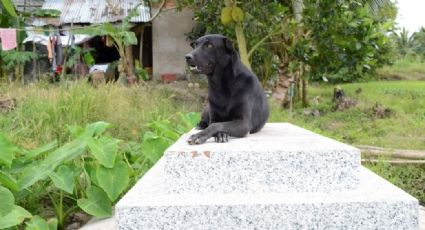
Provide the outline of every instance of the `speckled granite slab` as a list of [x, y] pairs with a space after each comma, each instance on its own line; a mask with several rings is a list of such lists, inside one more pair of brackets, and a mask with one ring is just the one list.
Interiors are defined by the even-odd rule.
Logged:
[[169, 193], [240, 192], [248, 192], [257, 191], [269, 192], [292, 191], [326, 191], [345, 190], [355, 188], [358, 184], [358, 176], [360, 164], [360, 151], [355, 148], [287, 123], [269, 123], [258, 133], [252, 134], [245, 138], [238, 138], [232, 139], [227, 143], [215, 143], [211, 138], [207, 143], [200, 145], [187, 145], [186, 140], [195, 130], [188, 134], [183, 136], [172, 146], [164, 154], [166, 180]]
[[190, 146], [186, 144], [187, 135], [182, 137], [176, 144], [169, 148], [160, 160], [116, 205], [116, 218], [119, 229], [177, 229], [330, 229], [418, 229], [418, 204], [417, 200], [378, 176], [361, 166], [359, 150], [286, 123], [267, 124], [261, 132], [241, 139], [231, 139], [229, 143], [219, 144], [210, 142], [197, 146]]
[[118, 229], [124, 230], [131, 229], [143, 230], [168, 229], [178, 230], [197, 229], [266, 229], [270, 230], [295, 229], [381, 229], [389, 230], [408, 229], [418, 229], [418, 202], [412, 197], [383, 179], [366, 169], [360, 167], [359, 174], [360, 182], [357, 188], [347, 191], [325, 192], [292, 192], [270, 193], [259, 192], [247, 194], [238, 193], [168, 194], [164, 171], [165, 159], [163, 158], [120, 200], [116, 206]]

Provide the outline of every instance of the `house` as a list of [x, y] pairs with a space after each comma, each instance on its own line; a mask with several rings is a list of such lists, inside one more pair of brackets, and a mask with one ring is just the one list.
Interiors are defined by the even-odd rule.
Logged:
[[[190, 32], [195, 25], [193, 18], [194, 16], [193, 11], [189, 9], [184, 9], [178, 12], [174, 10], [175, 5], [173, 0], [168, 0], [164, 11], [160, 13], [158, 17], [154, 19], [152, 23], [153, 71], [154, 78], [157, 78], [162, 75], [169, 73], [176, 74], [179, 76], [186, 76], [186, 64], [184, 56], [192, 50], [192, 49], [186, 35]], [[156, 12], [158, 10], [152, 7], [152, 12]]]
[[[150, 6], [143, 4], [141, 0], [44, 0], [41, 9], [55, 9], [61, 11], [60, 17], [56, 18], [36, 18], [31, 22], [34, 27], [51, 26], [59, 27], [65, 31], [69, 28], [79, 26], [85, 26], [107, 22], [112, 23], [120, 23], [133, 9], [137, 7], [139, 15], [135, 17], [131, 18], [130, 22], [134, 25], [132, 30], [136, 35], [138, 39], [137, 45], [132, 46], [129, 50], [132, 54], [134, 60], [139, 60], [141, 66], [153, 74], [153, 78], [158, 78], [164, 74], [174, 74], [178, 76], [184, 76], [186, 67], [184, 57], [186, 53], [190, 51], [189, 43], [186, 39], [186, 33], [190, 32], [194, 24], [192, 11], [188, 10], [184, 10], [177, 12], [173, 0], [167, 0], [165, 7], [159, 15], [151, 22], [152, 15], [158, 11], [158, 5]], [[119, 59], [118, 52], [113, 48], [106, 46], [103, 38], [96, 37], [89, 42], [90, 47], [95, 48], [96, 52], [96, 63], [110, 62]]]
[[17, 12], [23, 13], [27, 13], [32, 12], [32, 11], [41, 7], [43, 6], [44, 0], [12, 0], [12, 1], [15, 6]]

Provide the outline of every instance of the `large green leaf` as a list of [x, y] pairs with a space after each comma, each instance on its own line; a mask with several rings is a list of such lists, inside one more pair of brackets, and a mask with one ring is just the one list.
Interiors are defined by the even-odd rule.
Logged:
[[43, 160], [36, 163], [25, 168], [21, 177], [18, 181], [18, 185], [20, 189], [24, 189], [32, 185], [38, 181], [43, 179], [49, 175], [59, 165], [66, 161], [71, 160], [81, 155], [85, 152], [87, 144], [84, 138], [79, 138], [68, 143], [57, 149], [50, 154]]
[[106, 32], [111, 34], [115, 34], [119, 32], [117, 28], [113, 25], [110, 23], [104, 23], [100, 28]]
[[90, 163], [89, 162], [85, 162], [85, 169], [89, 175], [90, 183], [90, 185], [94, 185], [99, 186], [99, 184], [97, 180], [96, 174], [96, 170], [95, 166], [94, 166]]
[[7, 12], [10, 16], [14, 17], [17, 17], [18, 15], [16, 13], [13, 2], [10, 0], [1, 0], [1, 2], [3, 6], [4, 10], [5, 8]]
[[138, 40], [137, 39], [137, 38], [134, 32], [128, 31], [125, 31], [121, 32], [122, 36], [122, 40], [125, 46], [126, 45], [136, 45]]
[[19, 206], [14, 206], [13, 210], [6, 215], [2, 217], [0, 217], [0, 229], [3, 229], [15, 226], [21, 224], [25, 219], [30, 218], [33, 216], [27, 211], [21, 207]]
[[180, 120], [179, 120], [181, 124], [178, 125], [176, 129], [181, 133], [183, 133], [187, 132], [191, 129], [194, 128], [199, 121], [200, 119], [200, 113], [190, 112], [192, 113], [183, 113], [179, 112], [178, 115]]
[[161, 120], [159, 121], [153, 121], [153, 122], [149, 124], [149, 127], [154, 130], [159, 134], [166, 137], [171, 139], [175, 141], [180, 137], [180, 135], [174, 128], [170, 121], [166, 120]]
[[55, 17], [60, 17], [61, 13], [61, 11], [54, 9], [44, 9], [38, 8], [32, 12], [33, 15], [39, 17], [50, 17], [48, 18]]
[[80, 135], [84, 133], [85, 129], [83, 127], [76, 125], [67, 125], [66, 127], [67, 129], [70, 133], [72, 137], [76, 138], [80, 136]]
[[58, 141], [56, 140], [54, 141], [49, 143], [33, 150], [30, 151], [22, 158], [26, 161], [31, 160], [37, 157], [52, 150], [57, 147], [58, 147]]
[[49, 226], [47, 222], [42, 218], [41, 217], [36, 215], [35, 217], [34, 215], [30, 222], [26, 223], [27, 225], [25, 229], [28, 230], [49, 230]]
[[77, 202], [78, 206], [87, 213], [99, 218], [103, 218], [112, 216], [112, 208], [111, 203], [106, 193], [101, 189], [94, 186], [92, 186], [87, 189], [87, 198], [85, 199], [79, 199]]
[[17, 181], [9, 174], [5, 172], [1, 171], [0, 172], [0, 184], [1, 184], [6, 187], [15, 192], [19, 190], [17, 183]]
[[75, 179], [74, 181], [75, 174], [74, 170], [73, 170], [69, 167], [65, 165], [62, 165], [58, 167], [57, 172], [53, 172], [49, 174], [49, 176], [52, 180], [54, 184], [56, 187], [65, 191], [68, 193], [72, 194], [75, 184]]
[[152, 163], [156, 163], [162, 156], [165, 150], [171, 145], [173, 141], [170, 140], [163, 137], [159, 136], [152, 132], [146, 132], [143, 137], [142, 150], [143, 155], [149, 159]]
[[0, 198], [1, 202], [0, 209], [0, 217], [3, 216], [4, 216], [13, 210], [14, 208], [15, 199], [13, 195], [7, 188], [0, 186]]
[[58, 228], [58, 219], [56, 218], [53, 218], [49, 219], [47, 223], [48, 223], [49, 227], [49, 230], [57, 230]]
[[95, 63], [95, 59], [91, 53], [92, 52], [87, 52], [83, 54], [83, 57], [84, 63], [90, 67], [94, 65]]
[[14, 154], [19, 151], [19, 148], [13, 144], [1, 133], [0, 134], [0, 163], [2, 163], [9, 167], [9, 169], [11, 165], [14, 158]]
[[99, 166], [96, 171], [96, 176], [100, 187], [106, 192], [108, 196], [111, 201], [115, 201], [123, 191], [127, 188], [129, 181], [129, 173], [127, 163], [120, 161], [116, 163], [114, 168], [106, 168], [102, 166]]
[[119, 140], [112, 138], [103, 136], [97, 139], [93, 138], [89, 140], [88, 145], [90, 149], [93, 156], [104, 166], [108, 168], [112, 168], [114, 166], [116, 155], [117, 155], [118, 147]]
[[97, 121], [99, 122], [92, 123], [86, 126], [85, 130], [81, 136], [86, 137], [98, 136], [104, 133], [106, 130], [110, 125], [111, 124], [101, 121]]

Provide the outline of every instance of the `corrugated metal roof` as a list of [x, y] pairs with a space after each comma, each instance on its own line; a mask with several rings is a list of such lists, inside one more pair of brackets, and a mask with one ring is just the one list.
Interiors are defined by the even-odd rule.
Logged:
[[[61, 16], [59, 20], [60, 24], [81, 23], [86, 23], [95, 24], [107, 22], [113, 22], [122, 21], [136, 6], [142, 2], [142, 0], [46, 0], [42, 7], [44, 9], [56, 9], [61, 11]], [[149, 7], [142, 5], [138, 7], [139, 12], [138, 16], [131, 18], [131, 22], [135, 23], [140, 22], [147, 22], [150, 18], [150, 12]]]
[[12, 1], [15, 6], [17, 11], [20, 12], [30, 12], [38, 8], [42, 7], [44, 0], [12, 0]]

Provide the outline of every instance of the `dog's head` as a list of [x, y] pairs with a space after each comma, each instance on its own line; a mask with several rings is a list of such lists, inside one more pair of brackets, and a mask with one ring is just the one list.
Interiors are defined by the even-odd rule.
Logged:
[[237, 54], [233, 47], [231, 41], [223, 35], [206, 35], [196, 40], [196, 41], [191, 44], [193, 50], [185, 56], [187, 62], [190, 68], [193, 73], [199, 73], [208, 75], [212, 75], [217, 67], [224, 68], [230, 63], [232, 59], [232, 55]]

